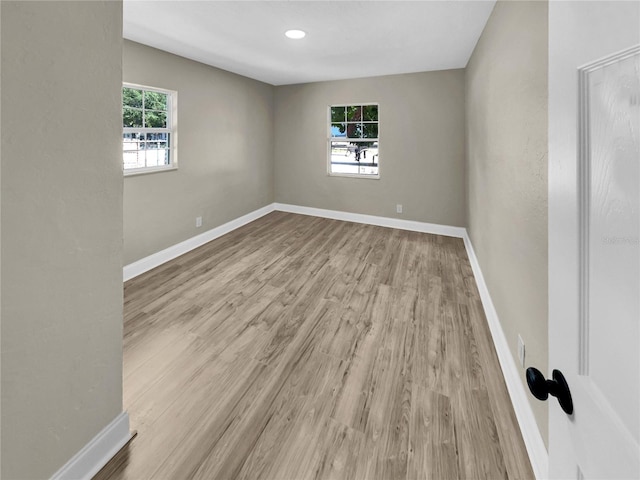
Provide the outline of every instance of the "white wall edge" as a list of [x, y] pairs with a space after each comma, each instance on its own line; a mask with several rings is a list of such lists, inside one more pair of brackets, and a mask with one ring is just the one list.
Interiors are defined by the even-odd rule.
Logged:
[[540, 480], [548, 478], [549, 464], [548, 453], [527, 397], [527, 393], [520, 379], [520, 375], [514, 359], [510, 351], [506, 337], [500, 323], [498, 315], [492, 300], [469, 236], [466, 231], [463, 238], [480, 296], [494, 344], [514, 410], [536, 479]]
[[51, 477], [51, 480], [89, 480], [103, 468], [106, 464], [131, 438], [131, 434], [129, 430], [129, 416], [127, 412], [122, 412], [79, 451], [59, 470]]
[[211, 241], [234, 230], [267, 214], [274, 211], [274, 204], [270, 204], [266, 206], [249, 213], [177, 244], [125, 266], [123, 269], [123, 280], [126, 281], [131, 279]]
[[465, 228], [400, 219], [339, 211], [323, 209], [279, 203], [274, 203], [275, 210], [292, 213], [307, 215], [352, 222], [413, 231], [460, 238], [464, 238], [465, 232]]

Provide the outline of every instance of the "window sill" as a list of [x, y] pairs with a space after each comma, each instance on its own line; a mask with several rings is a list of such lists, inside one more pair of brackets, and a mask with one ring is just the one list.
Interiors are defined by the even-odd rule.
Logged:
[[374, 175], [360, 174], [338, 173], [332, 173], [330, 172], [326, 174], [331, 177], [342, 177], [353, 178], [362, 179], [379, 180], [380, 178], [380, 174]]
[[135, 169], [123, 170], [124, 177], [128, 177], [135, 176], [165, 172], [171, 171], [175, 171], [179, 168], [176, 166], [169, 166], [167, 167], [148, 168], [140, 169]]

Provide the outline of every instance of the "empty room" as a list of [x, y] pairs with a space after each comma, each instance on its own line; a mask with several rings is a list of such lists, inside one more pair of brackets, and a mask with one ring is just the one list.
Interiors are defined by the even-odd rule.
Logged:
[[224, 1], [210, 0], [4, 1], [0, 2], [0, 476], [3, 480], [336, 479], [388, 480], [640, 478], [640, 1], [402, 1]]

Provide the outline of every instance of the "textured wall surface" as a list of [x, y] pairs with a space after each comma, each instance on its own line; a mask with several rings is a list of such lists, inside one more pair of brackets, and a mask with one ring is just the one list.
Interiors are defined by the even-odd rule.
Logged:
[[[275, 194], [276, 202], [456, 226], [465, 226], [464, 139], [464, 70], [442, 71], [276, 87], [275, 144]], [[328, 144], [327, 139], [327, 107], [332, 104], [379, 103], [380, 127], [380, 179], [347, 178], [327, 175]], [[396, 204], [402, 204], [404, 213], [396, 214]]]
[[[517, 335], [521, 334], [526, 346], [526, 366], [534, 366], [546, 373], [548, 364], [548, 336], [547, 195], [547, 136], [548, 6], [546, 2], [497, 2], [467, 67], [466, 74], [467, 186], [468, 230], [512, 353], [517, 364]], [[547, 405], [531, 397], [530, 401], [543, 437], [547, 441]]]
[[2, 330], [1, 334], [2, 428], [2, 479], [41, 479], [50, 477], [122, 411], [122, 197], [120, 101], [122, 69], [122, 3], [117, 1], [67, 2], [5, 2], [1, 4], [2, 121], [1, 130], [1, 222]]
[[[178, 170], [151, 174], [124, 177], [124, 259], [125, 265], [197, 235], [273, 202], [273, 87], [269, 85], [129, 41], [125, 41], [123, 60], [123, 78], [126, 82], [178, 91]], [[203, 216], [203, 228], [195, 228], [196, 216]]]
[[[2, 414], [1, 416], [2, 408], [2, 356], [1, 352], [2, 338], [2, 296], [1, 269], [2, 262], [0, 253], [0, 479], [2, 476]], [[2, 196], [0, 192], [0, 251], [1, 253], [2, 237], [1, 219], [2, 201]], [[2, 46], [2, 9], [0, 3], [0, 53]], [[2, 108], [1, 93], [0, 95], [0, 138], [1, 138], [2, 126], [2, 116], [1, 114]], [[1, 140], [0, 141], [0, 185], [1, 187], [2, 155]], [[2, 62], [0, 59], [0, 93], [2, 90], [1, 84], [2, 74]]]

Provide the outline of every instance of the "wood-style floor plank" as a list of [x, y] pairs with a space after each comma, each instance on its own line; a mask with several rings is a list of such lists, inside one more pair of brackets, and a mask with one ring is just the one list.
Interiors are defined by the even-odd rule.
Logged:
[[124, 364], [124, 405], [139, 436], [95, 477], [100, 480], [188, 479], [310, 479], [413, 480], [533, 478], [462, 241], [458, 239], [279, 212], [275, 212], [125, 283]]

